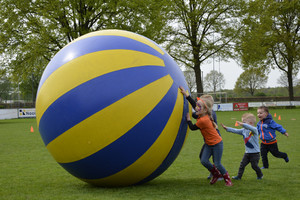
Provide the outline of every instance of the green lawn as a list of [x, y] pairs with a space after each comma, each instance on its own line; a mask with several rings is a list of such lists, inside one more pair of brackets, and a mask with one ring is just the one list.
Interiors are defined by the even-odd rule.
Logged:
[[[290, 163], [285, 163], [283, 159], [276, 158], [269, 154], [270, 169], [264, 170], [264, 180], [256, 180], [256, 175], [250, 165], [247, 166], [242, 181], [233, 181], [234, 187], [225, 187], [223, 181], [211, 186], [206, 178], [209, 173], [200, 163], [198, 156], [203, 143], [203, 139], [199, 131], [190, 132], [186, 142], [178, 157], [170, 167], [159, 177], [143, 185], [120, 188], [101, 188], [92, 186], [73, 177], [55, 162], [45, 147], [37, 130], [35, 119], [0, 120], [0, 199], [6, 200], [15, 199], [41, 200], [52, 199], [88, 200], [99, 199], [188, 199], [268, 199], [300, 199], [300, 145], [300, 109], [279, 109], [270, 111], [277, 114], [276, 121], [285, 127], [291, 137], [287, 138], [281, 134], [277, 134], [279, 150], [288, 153], [290, 159]], [[224, 142], [224, 151], [222, 162], [231, 176], [236, 175], [244, 152], [243, 140], [241, 136], [225, 132], [221, 127], [221, 132]], [[234, 126], [236, 120], [240, 120], [243, 111], [238, 112], [217, 112], [218, 124], [223, 123], [228, 126]], [[29, 132], [32, 125], [35, 132]], [[256, 109], [252, 111], [256, 116]], [[277, 119], [279, 114], [282, 120]]]

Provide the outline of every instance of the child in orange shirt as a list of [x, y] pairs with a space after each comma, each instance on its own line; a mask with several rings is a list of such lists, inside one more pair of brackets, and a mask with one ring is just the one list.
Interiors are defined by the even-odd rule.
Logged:
[[[221, 161], [223, 150], [223, 142], [221, 137], [216, 130], [217, 126], [214, 122], [212, 118], [212, 109], [208, 109], [212, 107], [210, 104], [212, 102], [207, 99], [201, 99], [195, 102], [185, 90], [183, 87], [180, 87], [182, 93], [186, 98], [195, 110], [197, 115], [199, 116], [195, 125], [191, 121], [189, 113], [187, 115], [187, 120], [190, 130], [196, 130], [200, 129], [201, 133], [204, 138], [205, 144], [201, 158], [201, 164], [205, 167], [212, 173], [213, 177], [210, 183], [213, 184], [217, 182], [218, 178], [223, 177], [225, 181], [225, 186], [232, 186], [232, 183], [229, 174], [221, 163]], [[208, 160], [213, 155], [214, 165]]]

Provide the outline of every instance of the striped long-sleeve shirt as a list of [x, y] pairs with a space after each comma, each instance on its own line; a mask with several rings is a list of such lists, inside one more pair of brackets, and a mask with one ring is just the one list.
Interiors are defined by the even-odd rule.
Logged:
[[237, 129], [229, 127], [227, 127], [226, 131], [229, 132], [235, 133], [243, 136], [244, 141], [245, 145], [245, 152], [248, 153], [256, 153], [260, 152], [259, 141], [259, 136], [257, 128], [245, 123], [243, 123], [243, 128], [241, 129]]

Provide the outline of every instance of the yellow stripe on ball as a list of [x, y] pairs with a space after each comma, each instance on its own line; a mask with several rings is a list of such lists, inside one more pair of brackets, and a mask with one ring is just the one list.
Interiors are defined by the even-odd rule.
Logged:
[[[106, 50], [92, 53], [76, 58], [62, 66], [52, 73], [44, 83], [41, 88], [37, 97], [36, 103], [36, 107], [40, 108], [36, 112], [36, 117], [38, 126], [42, 116], [49, 106], [56, 100], [61, 96], [70, 90], [83, 83], [94, 78], [110, 72], [128, 68], [144, 66], [145, 65], [161, 66], [165, 66], [164, 61], [158, 57], [142, 52], [130, 50]], [[66, 79], [66, 73], [69, 76]], [[84, 66], [84, 71], [82, 67], [82, 66]], [[101, 63], [98, 61], [101, 60]]]
[[[62, 163], [67, 163], [77, 161], [89, 156], [100, 150], [113, 142], [124, 134], [133, 127], [151, 111], [161, 100], [168, 91], [172, 85], [173, 81], [170, 75], [168, 75], [156, 81], [155, 81], [144, 87], [132, 93], [95, 114], [78, 124], [59, 136], [48, 144], [47, 148], [57, 162]], [[118, 119], [117, 124], [115, 119]], [[175, 130], [175, 136], [177, 133]]]
[[102, 184], [109, 185], [115, 185], [117, 181], [119, 186], [133, 184], [142, 180], [147, 177], [155, 171], [161, 164], [168, 155], [173, 145], [178, 133], [181, 120], [182, 120], [183, 110], [183, 98], [179, 89], [178, 91], [177, 99], [172, 113], [169, 120], [164, 129], [153, 145], [146, 151], [144, 155], [140, 157], [137, 161], [128, 167], [121, 171], [115, 174], [105, 178], [100, 179], [90, 180], [82, 179], [82, 180], [90, 183], [102, 185]]

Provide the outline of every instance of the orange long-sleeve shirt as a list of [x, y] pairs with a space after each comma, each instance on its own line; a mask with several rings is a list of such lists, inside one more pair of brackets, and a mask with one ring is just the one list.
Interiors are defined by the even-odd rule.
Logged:
[[213, 145], [217, 144], [222, 141], [222, 139], [220, 135], [218, 133], [216, 129], [213, 125], [211, 120], [210, 119], [208, 115], [206, 115], [197, 119], [196, 126], [200, 128], [201, 133], [203, 136], [206, 144], [209, 145]]

